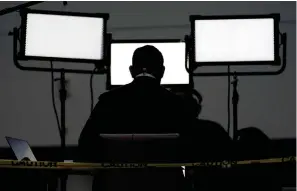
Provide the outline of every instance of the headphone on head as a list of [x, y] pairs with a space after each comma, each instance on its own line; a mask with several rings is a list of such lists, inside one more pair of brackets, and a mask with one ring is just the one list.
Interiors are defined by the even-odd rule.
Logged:
[[194, 109], [196, 114], [199, 115], [201, 111], [202, 107], [201, 104], [203, 100], [202, 96], [197, 90], [193, 89], [192, 89], [190, 93], [192, 94], [190, 95], [194, 98], [192, 99], [195, 99]]
[[188, 105], [188, 107], [195, 116], [196, 118], [200, 114], [202, 107], [201, 105], [202, 101], [202, 97], [200, 93], [197, 90], [193, 89], [188, 89], [185, 93], [184, 97], [187, 105]]

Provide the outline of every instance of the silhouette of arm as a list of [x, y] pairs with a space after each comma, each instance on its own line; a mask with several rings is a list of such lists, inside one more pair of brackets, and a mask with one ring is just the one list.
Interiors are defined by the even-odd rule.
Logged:
[[98, 102], [93, 110], [82, 131], [80, 135], [79, 140], [78, 146], [79, 148], [79, 160], [83, 162], [93, 162], [99, 158], [95, 155], [100, 155], [100, 146], [101, 148], [100, 139], [100, 131], [101, 131], [105, 128], [106, 128], [108, 120], [106, 103], [103, 94], [100, 97]]

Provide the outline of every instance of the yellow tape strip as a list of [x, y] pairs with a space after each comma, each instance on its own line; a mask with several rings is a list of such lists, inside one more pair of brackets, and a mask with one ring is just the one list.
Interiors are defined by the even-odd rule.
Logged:
[[265, 159], [255, 160], [233, 161], [221, 161], [207, 162], [185, 163], [72, 163], [62, 162], [40, 161], [27, 161], [5, 160], [0, 160], [0, 168], [18, 168], [41, 169], [63, 169], [82, 170], [103, 169], [126, 168], [146, 168], [150, 167], [163, 168], [168, 168], [185, 166], [188, 167], [219, 167], [228, 168], [237, 165], [260, 164], [280, 163], [287, 162], [296, 162], [296, 156], [290, 156], [292, 157], [276, 158]]

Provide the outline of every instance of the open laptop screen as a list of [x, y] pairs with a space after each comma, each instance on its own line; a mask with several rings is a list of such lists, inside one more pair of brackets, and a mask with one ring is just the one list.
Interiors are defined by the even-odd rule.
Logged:
[[17, 159], [17, 160], [21, 160], [25, 158], [31, 159], [29, 160], [31, 161], [37, 161], [27, 141], [19, 139], [9, 137], [5, 137], [8, 143], [12, 149]]

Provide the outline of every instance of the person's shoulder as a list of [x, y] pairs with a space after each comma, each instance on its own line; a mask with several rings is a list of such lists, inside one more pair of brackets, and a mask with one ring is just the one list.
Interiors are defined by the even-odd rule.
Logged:
[[179, 114], [186, 115], [187, 113], [187, 109], [184, 101], [181, 96], [179, 96], [163, 87], [161, 87], [161, 99], [163, 103], [163, 104], [167, 105], [168, 109]]
[[224, 129], [221, 124], [218, 123], [214, 121], [205, 119], [198, 119], [197, 122], [198, 123], [205, 126], [217, 128], [222, 129]]
[[224, 136], [229, 138], [228, 139], [230, 138], [227, 131], [226, 131], [222, 125], [217, 122], [210, 120], [202, 119], [198, 119], [197, 122], [198, 123], [197, 125], [203, 130], [207, 132], [209, 132], [214, 135], [220, 136]]
[[223, 133], [226, 132], [223, 126], [217, 122], [211, 120], [203, 119], [197, 119], [197, 121], [198, 125], [202, 128], [204, 128], [209, 131], [214, 131]]
[[131, 88], [131, 84], [127, 84], [127, 85], [122, 86], [103, 93], [99, 96], [99, 101], [106, 101], [111, 100], [117, 97], [122, 97], [120, 96], [128, 93], [129, 93]]
[[181, 97], [177, 95], [172, 92], [161, 86], [160, 87], [160, 91], [163, 97], [167, 99], [169, 101], [173, 101], [177, 103], [181, 103], [179, 104], [183, 103], [183, 101]]

